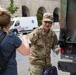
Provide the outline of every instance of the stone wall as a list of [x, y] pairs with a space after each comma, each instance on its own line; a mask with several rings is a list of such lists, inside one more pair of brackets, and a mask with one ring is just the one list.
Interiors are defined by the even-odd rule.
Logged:
[[[30, 16], [32, 16], [36, 15], [37, 11], [40, 7], [44, 7], [46, 10], [46, 12], [54, 13], [53, 12], [56, 7], [60, 8], [60, 0], [14, 0], [15, 5], [19, 7], [19, 9], [15, 14], [15, 16], [22, 16], [22, 5], [26, 6], [29, 10], [30, 14]], [[4, 8], [7, 8], [8, 7], [10, 2], [8, 1], [10, 0], [3, 0], [5, 1], [1, 0], [0, 1], [0, 6]]]

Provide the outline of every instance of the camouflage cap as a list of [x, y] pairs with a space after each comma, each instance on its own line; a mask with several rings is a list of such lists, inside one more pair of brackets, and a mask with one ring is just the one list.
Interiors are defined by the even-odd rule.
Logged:
[[45, 21], [49, 21], [53, 22], [53, 15], [49, 13], [44, 13], [43, 16], [43, 20]]

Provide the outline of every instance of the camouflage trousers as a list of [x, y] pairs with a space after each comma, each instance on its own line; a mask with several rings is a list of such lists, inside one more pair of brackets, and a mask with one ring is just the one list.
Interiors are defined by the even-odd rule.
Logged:
[[30, 73], [30, 75], [44, 75], [44, 71], [49, 67], [51, 66], [45, 66], [37, 65], [33, 65], [31, 64], [29, 69]]

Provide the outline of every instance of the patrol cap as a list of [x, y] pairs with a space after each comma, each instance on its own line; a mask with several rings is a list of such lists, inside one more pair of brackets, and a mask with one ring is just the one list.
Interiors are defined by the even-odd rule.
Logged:
[[45, 21], [49, 21], [53, 22], [53, 15], [50, 13], [44, 13], [43, 16], [43, 20]]

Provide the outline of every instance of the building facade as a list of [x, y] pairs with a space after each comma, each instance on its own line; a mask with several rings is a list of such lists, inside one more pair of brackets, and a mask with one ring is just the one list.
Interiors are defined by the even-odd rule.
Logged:
[[[14, 0], [14, 5], [20, 8], [18, 10], [14, 15], [15, 16], [26, 16], [24, 17], [29, 16], [36, 16], [37, 12], [37, 11], [41, 11], [43, 13], [47, 12], [52, 13], [55, 18], [55, 21], [59, 21], [56, 19], [58, 19], [60, 14], [59, 15], [60, 9], [60, 0]], [[5, 1], [1, 0], [0, 1], [0, 6], [4, 8], [7, 8], [9, 6], [10, 2], [10, 0], [3, 0]]]

